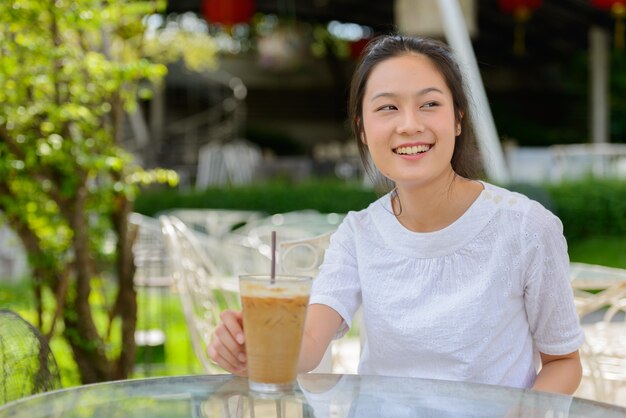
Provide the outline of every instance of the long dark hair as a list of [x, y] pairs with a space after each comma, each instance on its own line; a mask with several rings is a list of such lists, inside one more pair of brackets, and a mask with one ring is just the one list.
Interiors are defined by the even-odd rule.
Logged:
[[360, 156], [366, 170], [370, 176], [375, 177], [377, 172], [372, 166], [367, 146], [361, 141], [363, 133], [363, 124], [362, 103], [367, 81], [374, 67], [378, 64], [388, 59], [408, 54], [415, 53], [428, 57], [442, 75], [452, 95], [456, 122], [461, 124], [461, 133], [456, 139], [451, 164], [455, 173], [466, 178], [475, 179], [480, 165], [480, 159], [477, 152], [469, 112], [468, 99], [465, 92], [462, 74], [450, 48], [444, 43], [434, 39], [396, 35], [384, 35], [375, 38], [366, 46], [358, 62], [351, 81], [348, 112], [349, 120], [359, 148]]

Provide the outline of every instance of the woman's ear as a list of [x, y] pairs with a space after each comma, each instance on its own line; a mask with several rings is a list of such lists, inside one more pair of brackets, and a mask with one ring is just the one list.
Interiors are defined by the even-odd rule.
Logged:
[[456, 124], [456, 128], [455, 135], [458, 136], [461, 134], [462, 130], [462, 120], [464, 116], [464, 112], [463, 111], [459, 111], [458, 114], [458, 120]]
[[366, 145], [367, 145], [367, 140], [365, 137], [365, 131], [363, 130], [363, 126], [361, 123], [361, 118], [357, 117], [355, 120], [356, 123], [355, 124], [357, 127], [359, 131], [359, 140]]
[[362, 143], [366, 145], [367, 145], [367, 141], [365, 135], [365, 131], [364, 133], [363, 127], [361, 123], [361, 120], [358, 116], [355, 120], [356, 123], [355, 123], [358, 128], [359, 132], [359, 138]]

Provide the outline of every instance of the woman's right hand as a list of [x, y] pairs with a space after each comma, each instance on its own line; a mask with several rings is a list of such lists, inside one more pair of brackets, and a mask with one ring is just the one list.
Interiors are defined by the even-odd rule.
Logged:
[[225, 310], [220, 315], [222, 322], [216, 327], [212, 341], [208, 348], [208, 352], [211, 359], [221, 367], [235, 375], [245, 377], [247, 376], [247, 366], [242, 319], [242, 313], [239, 311]]

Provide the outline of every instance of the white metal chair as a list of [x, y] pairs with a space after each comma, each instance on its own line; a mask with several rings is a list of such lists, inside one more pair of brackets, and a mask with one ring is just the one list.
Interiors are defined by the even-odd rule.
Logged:
[[[329, 245], [333, 230], [314, 237], [283, 241], [278, 244], [278, 251], [279, 269], [284, 273], [309, 275], [315, 278], [323, 261], [325, 251]], [[356, 364], [360, 354], [360, 347], [364, 334], [360, 333], [361, 341], [345, 338], [332, 342], [320, 363], [311, 373], [326, 373], [336, 372], [347, 373], [356, 373]], [[358, 330], [360, 322], [360, 312], [353, 322], [353, 327]]]
[[179, 295], [184, 315], [187, 323], [194, 352], [204, 368], [209, 373], [224, 372], [209, 359], [207, 351], [213, 331], [219, 320], [219, 313], [225, 309], [239, 309], [238, 286], [235, 273], [227, 270], [231, 266], [227, 263], [218, 264], [214, 260], [223, 260], [220, 241], [207, 235], [200, 237], [192, 231], [179, 219], [173, 216], [162, 215], [159, 219], [169, 252], [173, 280]]
[[271, 232], [276, 230], [279, 241], [286, 241], [306, 239], [329, 232], [334, 232], [345, 215], [334, 213], [324, 214], [314, 210], [302, 210], [276, 214], [252, 221], [241, 227], [234, 229], [226, 239], [248, 247], [257, 248], [264, 256], [271, 258]]
[[626, 398], [626, 297], [611, 305], [606, 312], [602, 320], [593, 324], [584, 326], [586, 341], [583, 351], [583, 359], [589, 368], [595, 394], [595, 400], [611, 403], [618, 403], [621, 399], [622, 405], [626, 406], [623, 402]]
[[323, 261], [325, 251], [328, 247], [331, 235], [335, 232], [331, 231], [323, 234], [308, 238], [283, 241], [278, 244], [280, 267], [283, 272], [295, 274], [306, 274], [316, 276]]
[[169, 277], [167, 252], [160, 225], [157, 219], [137, 213], [131, 213], [129, 217], [129, 222], [137, 227], [137, 237], [133, 246], [133, 251], [136, 268], [135, 278], [135, 284], [139, 286], [153, 286], [160, 287], [169, 285], [171, 281]]
[[141, 368], [146, 376], [151, 376], [153, 368], [153, 363], [161, 358], [158, 354], [165, 350], [166, 338], [166, 325], [167, 319], [164, 311], [167, 299], [172, 283], [171, 275], [169, 270], [170, 262], [164, 239], [158, 219], [132, 212], [129, 217], [129, 222], [137, 228], [137, 237], [133, 246], [134, 259], [136, 268], [134, 282], [138, 298], [141, 302], [139, 304], [137, 328], [135, 332], [135, 340], [139, 353], [136, 367]]
[[252, 181], [258, 168], [262, 162], [262, 153], [260, 148], [254, 144], [242, 139], [238, 139], [226, 143], [216, 142], [211, 142], [201, 147], [199, 151], [196, 187], [200, 189], [213, 185], [236, 184], [247, 184]]
[[252, 222], [255, 222], [267, 216], [260, 211], [220, 209], [175, 209], [167, 212], [168, 215], [176, 216], [190, 228], [196, 231], [203, 232], [209, 235], [217, 237], [223, 237], [231, 232], [232, 228], [240, 228]]
[[574, 292], [576, 308], [581, 319], [588, 314], [596, 311], [626, 296], [626, 270], [622, 269], [598, 265], [584, 263], [572, 262], [570, 265], [570, 278]]
[[[626, 387], [626, 321], [622, 318], [626, 311], [626, 270], [584, 263], [571, 263], [570, 272], [574, 293], [576, 308], [583, 324], [586, 340], [581, 350], [584, 378], [591, 384], [594, 400], [615, 403], [626, 398]], [[600, 321], [593, 322], [588, 320], [606, 309]]]
[[323, 234], [324, 233], [336, 230], [345, 215], [334, 213], [321, 213], [315, 210], [300, 210], [275, 214], [259, 219], [252, 220], [242, 227], [233, 230], [233, 234], [258, 239], [264, 242], [269, 242], [269, 238], [271, 230], [278, 230], [283, 240], [294, 240]]

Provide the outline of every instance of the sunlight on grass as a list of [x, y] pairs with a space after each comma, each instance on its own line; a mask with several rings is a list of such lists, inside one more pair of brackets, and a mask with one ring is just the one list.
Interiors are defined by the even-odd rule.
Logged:
[[[167, 289], [147, 289], [143, 288], [138, 290], [138, 319], [137, 330], [160, 329], [165, 333], [164, 354], [164, 361], [147, 365], [143, 363], [142, 353], [138, 349], [138, 360], [132, 378], [151, 376], [159, 376], [204, 373], [203, 369], [193, 352], [178, 296]], [[18, 282], [0, 282], [0, 307], [14, 310], [32, 324], [36, 324], [36, 313], [33, 293], [29, 280], [23, 280]], [[61, 382], [63, 387], [81, 385], [78, 370], [74, 362], [70, 346], [62, 337], [62, 322], [59, 322], [50, 344], [61, 373]], [[92, 295], [92, 300], [95, 304], [95, 320], [99, 329], [104, 330], [107, 321], [105, 311], [96, 307], [103, 307], [104, 296], [99, 290]], [[119, 321], [115, 321], [111, 341], [107, 341], [107, 352], [112, 355], [120, 351], [119, 335]], [[46, 294], [43, 302], [47, 307], [53, 304], [52, 295]], [[51, 318], [44, 316], [45, 329], [49, 328]]]
[[[164, 375], [194, 374], [203, 373], [204, 370], [193, 352], [189, 335], [178, 295], [167, 289], [141, 289], [138, 293], [138, 330], [159, 329], [163, 330], [165, 334], [164, 352], [165, 360], [163, 364], [151, 364], [147, 367], [141, 363], [142, 359], [139, 356], [135, 374], [133, 377]], [[146, 373], [149, 369], [150, 373]]]

